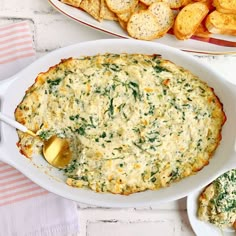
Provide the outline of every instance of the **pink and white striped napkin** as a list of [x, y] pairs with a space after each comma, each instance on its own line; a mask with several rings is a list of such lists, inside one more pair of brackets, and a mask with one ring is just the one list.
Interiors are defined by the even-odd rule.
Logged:
[[[78, 233], [79, 229], [77, 210], [76, 204], [72, 201], [63, 198], [48, 192], [34, 183], [14, 168], [0, 161], [0, 236], [22, 236], [26, 235], [39, 236], [58, 236]], [[8, 78], [23, 68], [35, 59], [35, 52], [30, 27], [28, 21], [24, 21], [0, 27], [0, 80]]]
[[32, 35], [29, 24], [25, 21], [0, 27], [0, 79], [8, 78], [13, 75], [26, 66], [32, 62], [35, 58], [35, 51], [33, 47]]

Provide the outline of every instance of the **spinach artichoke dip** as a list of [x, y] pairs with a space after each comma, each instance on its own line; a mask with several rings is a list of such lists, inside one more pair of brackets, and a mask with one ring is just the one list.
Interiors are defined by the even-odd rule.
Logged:
[[221, 228], [229, 227], [233, 226], [236, 230], [236, 169], [234, 169], [225, 173], [219, 177], [208, 186], [204, 190], [199, 197], [199, 201], [198, 216], [200, 220], [207, 221]]
[[221, 131], [225, 118], [221, 103], [210, 87], [205, 83], [188, 71], [156, 55], [128, 54], [105, 54], [86, 57], [65, 59], [47, 71], [38, 75], [35, 82], [27, 91], [22, 101], [17, 107], [15, 113], [16, 120], [27, 126], [31, 130], [37, 133], [43, 140], [37, 139], [19, 131], [19, 141], [18, 146], [21, 152], [28, 157], [42, 151], [42, 141], [56, 135], [69, 140], [73, 158], [70, 164], [63, 169], [67, 178], [67, 184], [77, 187], [87, 187], [97, 192], [108, 192], [127, 195], [136, 192], [161, 188], [195, 173], [207, 165], [221, 138]]

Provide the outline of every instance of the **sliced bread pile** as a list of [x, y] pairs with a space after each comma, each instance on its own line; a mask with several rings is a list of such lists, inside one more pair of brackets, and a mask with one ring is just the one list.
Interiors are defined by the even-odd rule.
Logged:
[[153, 3], [145, 10], [141, 10], [133, 13], [127, 23], [127, 30], [130, 36], [134, 38], [146, 40], [150, 40], [164, 36], [173, 25], [174, 23], [174, 14], [168, 4], [164, 2], [156, 2], [158, 3]]
[[161, 38], [168, 32], [173, 32], [177, 39], [184, 40], [191, 38], [194, 35], [201, 37], [210, 37], [211, 33], [218, 34], [236, 35], [236, 0], [59, 0], [62, 2], [69, 5], [82, 9], [98, 21], [107, 20], [117, 21], [124, 30], [126, 30], [130, 37], [142, 40], [151, 40]]
[[176, 18], [174, 26], [174, 32], [175, 36], [179, 39], [187, 39], [191, 37], [199, 28], [199, 27], [203, 27], [211, 33], [217, 34], [221, 34], [236, 35], [236, 0], [212, 0], [214, 1], [206, 0], [195, 2], [189, 4], [182, 9], [181, 9]]

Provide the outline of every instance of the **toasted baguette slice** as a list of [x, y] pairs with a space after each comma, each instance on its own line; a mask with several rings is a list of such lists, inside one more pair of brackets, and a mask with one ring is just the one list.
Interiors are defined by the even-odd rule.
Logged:
[[159, 36], [161, 37], [163, 35], [172, 27], [174, 23], [174, 19], [175, 17], [173, 12], [170, 8], [168, 4], [164, 2], [158, 2], [150, 5], [148, 9], [156, 16], [160, 25], [160, 32]]
[[127, 23], [128, 22], [124, 21], [118, 17], [118, 21], [123, 30], [127, 31]]
[[206, 24], [202, 22], [198, 27], [194, 33], [194, 35], [199, 37], [206, 38], [210, 38], [211, 36], [211, 34], [208, 30], [205, 25]]
[[180, 11], [175, 20], [174, 29], [174, 33], [177, 38], [181, 40], [189, 39], [194, 33], [205, 17], [208, 14], [209, 10], [207, 6], [204, 2], [196, 2], [190, 4], [186, 6]]
[[134, 9], [130, 9], [130, 11], [123, 13], [117, 14], [118, 18], [123, 21], [126, 22], [128, 22], [129, 19], [133, 13], [141, 10], [146, 10], [147, 8], [147, 6], [141, 2], [139, 2]]
[[137, 39], [146, 40], [150, 40], [155, 39], [158, 35], [160, 30], [160, 26], [158, 22], [157, 18], [151, 11], [147, 10], [142, 10], [138, 12], [133, 14], [132, 15], [129, 20], [127, 26], [127, 30], [130, 36]]
[[61, 0], [61, 2], [62, 2], [69, 5], [76, 7], [79, 7], [81, 2], [83, 1], [81, 0]]
[[205, 24], [209, 32], [219, 34], [235, 35], [236, 37], [236, 15], [234, 14], [227, 14], [221, 13], [217, 11], [214, 11], [207, 16]]
[[206, 7], [208, 7], [210, 12], [216, 9], [215, 8], [213, 5], [213, 0], [198, 0], [196, 1], [203, 2], [208, 6]]
[[170, 7], [172, 9], [179, 9], [182, 5], [182, 0], [162, 0], [162, 1], [167, 3]]
[[141, 0], [139, 1], [143, 3], [148, 6], [149, 6], [154, 3], [163, 1], [161, 0]]
[[134, 9], [138, 3], [138, 0], [123, 1], [121, 0], [106, 0], [107, 5], [111, 11], [118, 14], [128, 12], [132, 9]]
[[196, 2], [193, 0], [181, 0], [182, 4], [181, 2], [181, 7], [183, 7], [191, 3]]
[[112, 20], [116, 21], [115, 20], [117, 21], [117, 17], [115, 13], [113, 12], [108, 8], [106, 3], [105, 0], [101, 0], [100, 16], [101, 19], [108, 20]]
[[224, 13], [225, 13], [234, 14], [232, 13], [236, 14], [236, 0], [213, 0], [213, 6], [215, 6], [217, 11]]

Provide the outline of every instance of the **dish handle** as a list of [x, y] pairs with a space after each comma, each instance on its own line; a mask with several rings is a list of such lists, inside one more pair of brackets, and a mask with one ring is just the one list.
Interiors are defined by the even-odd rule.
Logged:
[[17, 77], [17, 75], [15, 75], [13, 76], [3, 80], [0, 80], [0, 96], [1, 98], [4, 94], [7, 88]]
[[[12, 82], [13, 81], [17, 78], [17, 75], [15, 75], [13, 76], [8, 78], [1, 81], [0, 82], [0, 111], [1, 109], [1, 103], [7, 88], [8, 88], [8, 87]], [[2, 137], [1, 132], [2, 134], [2, 124], [0, 121], [0, 161], [10, 164], [8, 159], [5, 156], [4, 146]]]

